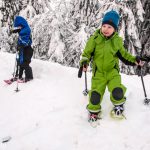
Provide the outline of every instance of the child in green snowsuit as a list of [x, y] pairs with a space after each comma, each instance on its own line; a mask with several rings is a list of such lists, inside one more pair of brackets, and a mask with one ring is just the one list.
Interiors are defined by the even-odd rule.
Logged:
[[133, 56], [124, 49], [122, 38], [118, 35], [117, 31], [120, 17], [119, 18], [119, 14], [115, 11], [110, 11], [105, 14], [105, 15], [102, 21], [102, 25], [101, 29], [96, 31], [89, 39], [83, 52], [81, 62], [80, 60], [80, 65], [83, 66], [83, 71], [86, 71], [89, 63], [92, 56], [93, 54], [92, 75], [92, 80], [91, 89], [89, 93], [89, 103], [87, 106], [87, 110], [91, 113], [99, 113], [101, 110], [101, 104], [105, 90], [106, 86], [107, 86], [110, 93], [110, 99], [114, 106], [114, 110], [117, 116], [118, 115], [122, 114], [122, 113], [124, 109], [123, 104], [124, 104], [126, 100], [125, 96], [126, 88], [121, 82], [121, 77], [119, 73], [119, 59], [125, 63], [127, 65], [132, 65], [132, 66], [141, 64], [141, 61], [139, 59], [137, 60], [138, 57]]

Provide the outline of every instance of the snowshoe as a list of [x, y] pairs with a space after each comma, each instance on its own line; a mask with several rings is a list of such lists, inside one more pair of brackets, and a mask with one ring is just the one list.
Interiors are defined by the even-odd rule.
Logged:
[[101, 116], [101, 112], [98, 112], [94, 113], [96, 112], [92, 113], [94, 112], [89, 112], [88, 122], [89, 122], [91, 126], [95, 128], [95, 126], [96, 128], [98, 124], [99, 126], [99, 121], [101, 118], [100, 114]]
[[18, 83], [25, 83], [30, 81], [34, 79], [21, 78], [19, 80], [18, 78]]
[[17, 79], [16, 77], [6, 80], [3, 81], [9, 85], [13, 83], [13, 82], [18, 80]]
[[25, 83], [25, 79], [24, 78], [20, 78], [20, 80], [19, 78], [17, 82], [20, 83]]
[[26, 77], [24, 81], [27, 82], [32, 81], [34, 79], [32, 78], [29, 79], [27, 78]]
[[110, 113], [110, 115], [112, 118], [121, 120], [122, 119], [126, 119], [125, 115], [123, 114], [124, 110], [124, 109], [123, 105], [117, 105], [116, 107], [115, 105], [113, 109]]

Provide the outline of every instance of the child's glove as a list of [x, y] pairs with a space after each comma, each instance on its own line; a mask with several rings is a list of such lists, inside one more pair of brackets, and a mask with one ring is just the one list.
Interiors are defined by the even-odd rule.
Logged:
[[140, 56], [136, 56], [136, 60], [135, 64], [138, 66], [142, 67], [144, 64], [144, 62], [143, 62], [141, 57]]
[[21, 27], [19, 26], [20, 27], [15, 27], [9, 32], [14, 33], [19, 33], [21, 31]]
[[83, 71], [86, 72], [88, 65], [88, 58], [84, 57], [83, 57], [80, 62], [80, 67], [78, 73], [78, 77], [81, 78], [82, 77], [82, 73]]
[[80, 62], [80, 68], [82, 68], [82, 71], [86, 72], [88, 67], [88, 58], [85, 57], [84, 56]]
[[83, 67], [83, 65], [88, 65], [89, 63], [89, 59], [86, 57], [82, 57], [82, 59], [80, 61], [80, 67]]
[[136, 56], [136, 63], [135, 63], [137, 66], [136, 72], [138, 76], [141, 76], [142, 75], [142, 71], [141, 68], [144, 64], [141, 57], [140, 56]]

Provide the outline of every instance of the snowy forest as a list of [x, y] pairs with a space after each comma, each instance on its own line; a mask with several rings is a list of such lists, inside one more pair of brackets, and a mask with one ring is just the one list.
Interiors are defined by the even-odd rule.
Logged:
[[[81, 54], [85, 46], [87, 39], [92, 35], [95, 30], [101, 27], [102, 18], [105, 13], [110, 10], [115, 10], [119, 12], [121, 19], [119, 26], [119, 34], [124, 40], [124, 44], [127, 50], [134, 55], [140, 55], [142, 50], [142, 54], [145, 55], [150, 56], [150, 28], [149, 24], [150, 20], [150, 0], [0, 0], [0, 51], [6, 51], [12, 53], [16, 53], [17, 38], [17, 34], [11, 34], [11, 30], [13, 26], [14, 17], [18, 15], [22, 16], [28, 20], [32, 31], [32, 35], [34, 52], [34, 58], [56, 62], [66, 66], [79, 67], [79, 62]], [[120, 69], [122, 73], [129, 74], [136, 74], [136, 67], [125, 66], [123, 63], [120, 63]], [[144, 74], [150, 73], [150, 64], [145, 63], [143, 70]]]

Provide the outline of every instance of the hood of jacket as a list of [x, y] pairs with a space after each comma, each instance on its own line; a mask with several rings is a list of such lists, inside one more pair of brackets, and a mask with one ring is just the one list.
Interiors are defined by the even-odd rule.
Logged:
[[18, 44], [21, 45], [31, 45], [32, 41], [31, 36], [31, 30], [27, 22], [24, 18], [20, 16], [16, 16], [15, 20], [14, 21], [14, 27], [18, 27], [21, 26], [21, 31], [19, 33], [19, 37]]

